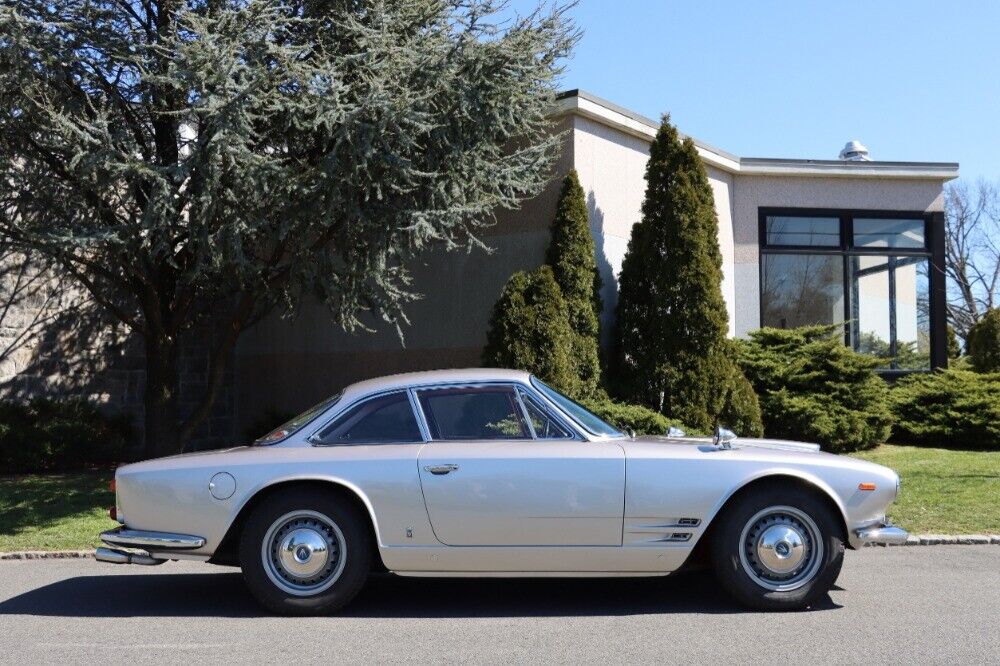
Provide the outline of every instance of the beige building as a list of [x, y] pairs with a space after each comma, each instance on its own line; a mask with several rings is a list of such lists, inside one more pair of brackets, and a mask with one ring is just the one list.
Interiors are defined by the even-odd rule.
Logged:
[[[885, 356], [887, 373], [946, 364], [943, 260], [943, 184], [958, 175], [958, 164], [870, 161], [866, 159], [797, 159], [741, 158], [695, 140], [714, 190], [724, 271], [724, 291], [732, 336], [741, 336], [763, 325], [788, 327], [811, 323], [852, 322], [845, 329], [845, 343]], [[557, 112], [565, 143], [552, 184], [516, 212], [503, 214], [485, 238], [493, 253], [431, 252], [414, 268], [415, 284], [425, 298], [409, 307], [405, 347], [390, 326], [352, 336], [339, 331], [321, 309], [307, 306], [296, 319], [269, 318], [242, 336], [235, 356], [233, 398], [237, 435], [267, 411], [294, 412], [356, 380], [398, 371], [478, 365], [492, 307], [505, 281], [517, 270], [535, 268], [543, 262], [562, 174], [575, 167], [585, 190], [604, 284], [603, 331], [610, 331], [617, 292], [617, 278], [633, 224], [640, 219], [645, 166], [658, 123], [584, 92], [575, 90], [560, 95]]]

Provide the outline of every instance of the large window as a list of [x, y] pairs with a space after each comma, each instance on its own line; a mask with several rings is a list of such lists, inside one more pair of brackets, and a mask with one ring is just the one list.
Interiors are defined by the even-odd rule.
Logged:
[[928, 218], [911, 214], [827, 212], [761, 211], [761, 325], [786, 329], [803, 325], [848, 323], [844, 339], [859, 351], [881, 357], [884, 370], [921, 370], [931, 367], [931, 255]]
[[315, 436], [314, 443], [325, 445], [354, 445], [421, 442], [422, 438], [407, 393], [402, 391], [369, 399], [351, 408]]

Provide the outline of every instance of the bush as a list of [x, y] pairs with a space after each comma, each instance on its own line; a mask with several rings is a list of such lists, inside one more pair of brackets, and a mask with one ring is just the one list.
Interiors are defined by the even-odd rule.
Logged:
[[898, 381], [891, 391], [891, 406], [896, 421], [892, 439], [896, 442], [919, 445], [976, 449], [1000, 449], [1000, 373], [982, 374], [966, 370], [950, 369], [911, 376]]
[[483, 363], [488, 367], [512, 368], [528, 371], [550, 385], [570, 395], [578, 395], [579, 381], [571, 354], [574, 333], [569, 323], [567, 307], [550, 267], [545, 264], [534, 271], [515, 273], [506, 284], [494, 308], [487, 337], [487, 344], [483, 352]]
[[766, 328], [750, 333], [750, 339], [738, 342], [741, 366], [759, 397], [765, 432], [770, 436], [820, 443], [822, 449], [839, 453], [871, 448], [885, 441], [889, 435], [892, 421], [888, 386], [873, 370], [881, 363], [878, 359], [857, 353], [845, 346], [839, 336], [843, 329], [839, 326], [812, 326], [786, 330]]
[[126, 417], [109, 417], [101, 413], [93, 404], [80, 400], [57, 401], [38, 399], [25, 404], [6, 402], [0, 403], [0, 473], [12, 473], [62, 471], [79, 468], [85, 465], [118, 462], [131, 437], [131, 430]]
[[988, 311], [981, 320], [970, 328], [966, 342], [968, 354], [973, 367], [977, 372], [986, 373], [993, 373], [1000, 372], [1000, 308], [995, 308]]
[[666, 434], [670, 427], [678, 427], [690, 434], [699, 434], [695, 431], [688, 428], [676, 421], [669, 419], [658, 412], [642, 406], [606, 400], [584, 400], [579, 403], [602, 419], [620, 429], [631, 431], [638, 435], [661, 435]]

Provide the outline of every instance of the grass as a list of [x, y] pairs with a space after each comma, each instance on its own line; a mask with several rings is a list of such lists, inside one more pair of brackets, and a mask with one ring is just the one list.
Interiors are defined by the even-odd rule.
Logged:
[[[885, 445], [854, 455], [895, 469], [902, 476], [902, 490], [899, 498], [890, 510], [890, 518], [912, 533], [964, 534], [1000, 534], [1000, 451], [978, 452], [891, 445]], [[98, 533], [115, 526], [106, 513], [115, 500], [108, 486], [113, 474], [110, 470], [67, 474], [0, 477], [0, 552], [24, 550], [66, 550], [89, 549], [99, 545]]]
[[108, 486], [114, 473], [109, 470], [62, 474], [10, 476], [0, 477], [0, 552], [31, 550], [76, 550], [89, 549], [99, 545], [98, 534], [117, 525], [108, 516], [108, 507], [114, 504], [114, 497]]
[[965, 451], [894, 445], [883, 445], [875, 449], [854, 454], [858, 457], [890, 467], [901, 475], [901, 495], [890, 508], [890, 518], [897, 524], [912, 533], [957, 534], [1000, 534], [1000, 451]]

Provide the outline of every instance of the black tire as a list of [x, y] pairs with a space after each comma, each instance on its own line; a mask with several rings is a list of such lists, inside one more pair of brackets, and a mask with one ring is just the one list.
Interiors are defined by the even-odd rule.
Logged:
[[[247, 586], [255, 598], [270, 611], [284, 615], [316, 615], [334, 612], [348, 604], [362, 588], [370, 570], [374, 547], [367, 517], [352, 504], [331, 493], [317, 492], [313, 489], [293, 488], [277, 492], [253, 509], [242, 530], [239, 549], [240, 563]], [[273, 560], [266, 560], [263, 550], [265, 538], [269, 543], [281, 541], [273, 536], [282, 532], [278, 525], [289, 525], [284, 534], [307, 520], [315, 520], [318, 527], [327, 529], [316, 529], [316, 534], [326, 534], [332, 547], [328, 548], [325, 560], [334, 563], [334, 551], [343, 561], [342, 568], [339, 559], [331, 567], [331, 573], [320, 572], [317, 583], [304, 584], [304, 588], [293, 592], [275, 581], [280, 581], [288, 587], [294, 587], [290, 574], [268, 562], [279, 560], [276, 554]], [[326, 586], [314, 593], [309, 591], [309, 585]], [[326, 518], [333, 526], [323, 526]]]
[[[710, 544], [710, 556], [718, 581], [736, 600], [751, 608], [771, 611], [800, 610], [808, 607], [832, 588], [840, 574], [844, 552], [843, 531], [840, 519], [823, 499], [815, 493], [799, 487], [762, 486], [743, 493], [725, 508], [724, 513], [716, 519]], [[770, 521], [780, 524], [784, 520], [798, 525], [802, 532], [822, 544], [822, 554], [814, 546], [810, 555], [803, 556], [800, 573], [774, 574], [756, 555], [754, 534], [763, 534]], [[747, 541], [743, 542], [744, 530], [747, 530]]]

